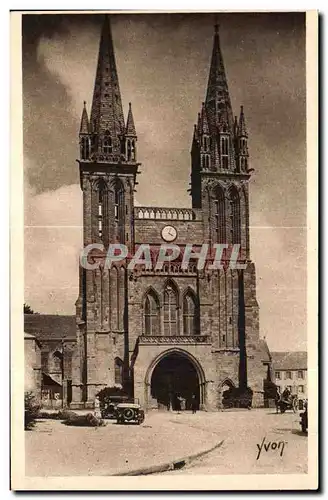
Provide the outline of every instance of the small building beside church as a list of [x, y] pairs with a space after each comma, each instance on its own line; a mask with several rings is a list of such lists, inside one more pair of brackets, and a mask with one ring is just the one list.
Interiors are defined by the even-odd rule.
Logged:
[[296, 394], [300, 400], [307, 400], [307, 351], [290, 351], [288, 352], [271, 352], [272, 358], [272, 367], [274, 375], [274, 380], [279, 389], [280, 394], [287, 388], [289, 389], [292, 394]]
[[41, 374], [41, 346], [36, 336], [28, 332], [24, 332], [24, 364], [25, 368], [24, 377], [24, 388], [25, 392], [32, 392], [39, 398], [41, 398], [42, 375]]

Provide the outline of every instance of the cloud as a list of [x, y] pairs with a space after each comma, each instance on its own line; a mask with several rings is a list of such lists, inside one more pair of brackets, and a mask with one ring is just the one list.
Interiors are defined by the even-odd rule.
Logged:
[[306, 280], [306, 228], [287, 228], [270, 226], [265, 216], [257, 213], [257, 220], [258, 226], [251, 226], [251, 256], [256, 266], [257, 297], [260, 309], [260, 334], [267, 339], [270, 349], [275, 350], [305, 350], [307, 345]]
[[79, 253], [82, 246], [82, 199], [80, 187], [77, 185], [63, 186], [57, 190], [36, 194], [27, 183], [25, 189], [25, 228], [24, 232], [25, 254], [25, 300], [36, 311], [40, 313], [57, 314], [74, 314], [74, 306], [78, 293], [78, 265]]
[[[62, 83], [66, 88], [71, 101], [70, 111], [78, 120], [81, 117], [83, 102], [87, 97], [92, 96], [97, 61], [99, 38], [99, 30], [92, 24], [85, 26], [81, 30], [77, 24], [66, 24], [65, 35], [59, 34], [50, 38], [43, 36], [40, 40], [37, 49], [37, 57], [38, 61], [43, 63], [55, 78], [59, 78]], [[81, 58], [76, 55], [80, 54], [83, 59], [83, 65], [81, 62]]]

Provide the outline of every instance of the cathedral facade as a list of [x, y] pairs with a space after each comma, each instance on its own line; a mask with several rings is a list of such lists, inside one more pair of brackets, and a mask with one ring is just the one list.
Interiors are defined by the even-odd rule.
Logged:
[[132, 256], [141, 244], [150, 244], [155, 254], [162, 243], [173, 243], [182, 249], [189, 245], [200, 248], [202, 244], [240, 244], [239, 260], [245, 268], [199, 269], [192, 260], [184, 270], [179, 259], [166, 263], [161, 270], [142, 268], [128, 269], [128, 258], [108, 268], [102, 265], [95, 269], [86, 269], [80, 264], [79, 295], [76, 305], [76, 342], [72, 359], [72, 407], [88, 407], [102, 388], [119, 385], [147, 409], [175, 404], [175, 398], [181, 396], [188, 401], [195, 395], [201, 409], [213, 410], [221, 407], [223, 390], [231, 387], [252, 388], [254, 406], [263, 405], [263, 380], [266, 376], [259, 334], [259, 311], [256, 295], [255, 267], [251, 259], [249, 239], [249, 181], [251, 172], [248, 151], [248, 136], [243, 108], [237, 118], [233, 115], [220, 45], [218, 27], [215, 27], [213, 47], [206, 97], [194, 126], [191, 150], [191, 208], [147, 207], [135, 206], [134, 199], [138, 173], [142, 172], [138, 157], [137, 130], [130, 103], [127, 120], [124, 117], [110, 25], [107, 17], [102, 29], [92, 105], [89, 116], [84, 104], [79, 137], [80, 149], [79, 170], [83, 201], [83, 245], [102, 244], [106, 250], [112, 242], [125, 244]]

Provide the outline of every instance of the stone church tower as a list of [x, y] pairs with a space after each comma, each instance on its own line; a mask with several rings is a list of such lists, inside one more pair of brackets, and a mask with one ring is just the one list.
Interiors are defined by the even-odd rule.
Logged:
[[168, 263], [161, 270], [141, 268], [128, 270], [128, 258], [109, 269], [102, 267], [88, 271], [80, 265], [79, 296], [76, 305], [77, 341], [72, 373], [73, 407], [92, 405], [95, 396], [103, 387], [119, 385], [132, 396], [137, 397], [145, 408], [174, 406], [178, 394], [189, 401], [194, 393], [201, 408], [216, 409], [222, 405], [222, 392], [231, 387], [250, 387], [253, 391], [253, 405], [263, 404], [263, 380], [266, 375], [259, 336], [259, 315], [256, 294], [255, 268], [250, 256], [249, 233], [249, 187], [250, 171], [248, 149], [248, 136], [243, 107], [238, 118], [233, 115], [220, 45], [218, 27], [215, 28], [213, 48], [206, 98], [194, 128], [191, 152], [191, 190], [192, 208], [134, 207], [134, 195], [138, 171], [136, 130], [130, 103], [126, 122], [124, 118], [109, 18], [106, 18], [102, 29], [90, 120], [84, 104], [79, 137], [80, 145], [80, 181], [83, 194], [83, 247], [96, 243], [103, 244], [106, 249], [110, 243], [125, 243], [132, 255], [140, 244], [149, 243], [155, 251], [165, 242], [176, 244], [183, 249], [188, 243], [198, 247], [205, 243], [240, 244], [239, 262], [245, 264], [243, 269], [198, 269], [193, 261], [183, 270], [180, 259]]

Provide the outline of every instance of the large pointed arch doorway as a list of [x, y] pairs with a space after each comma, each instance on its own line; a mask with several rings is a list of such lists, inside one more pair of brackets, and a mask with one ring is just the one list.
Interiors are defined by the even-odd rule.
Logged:
[[179, 410], [181, 403], [181, 399], [185, 401], [185, 408], [190, 410], [193, 394], [195, 396], [199, 407], [203, 401], [203, 382], [200, 370], [190, 357], [178, 352], [172, 351], [163, 356], [157, 362], [149, 375], [150, 396], [152, 401], [157, 401], [158, 408], [170, 408], [174, 410]]

